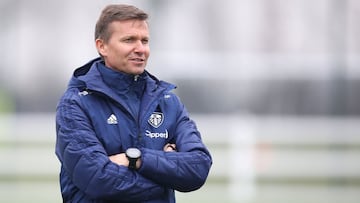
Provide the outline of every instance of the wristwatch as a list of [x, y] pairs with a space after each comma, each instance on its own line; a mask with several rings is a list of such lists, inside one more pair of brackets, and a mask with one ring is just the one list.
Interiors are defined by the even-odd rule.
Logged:
[[141, 157], [141, 151], [137, 148], [128, 148], [125, 153], [127, 158], [128, 158], [129, 162], [129, 164], [128, 168], [134, 170], [136, 169], [136, 164], [137, 160]]

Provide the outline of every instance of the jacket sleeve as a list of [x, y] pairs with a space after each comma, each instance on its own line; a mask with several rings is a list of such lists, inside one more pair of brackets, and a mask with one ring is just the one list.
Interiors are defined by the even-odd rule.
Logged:
[[164, 188], [158, 184], [144, 177], [138, 173], [129, 170], [125, 167], [115, 164], [110, 161], [106, 152], [102, 145], [97, 138], [90, 121], [82, 109], [79, 100], [69, 98], [65, 98], [58, 104], [56, 119], [57, 136], [56, 145], [56, 153], [64, 169], [72, 181], [74, 185], [91, 198], [100, 199], [111, 199], [131, 201], [142, 201], [155, 198], [164, 194]]
[[187, 192], [195, 190], [201, 187], [205, 182], [212, 164], [212, 159], [209, 152], [203, 143], [199, 132], [194, 122], [189, 117], [184, 105], [177, 98], [177, 118], [174, 135], [177, 152], [167, 152], [149, 149], [142, 149], [142, 164], [138, 172], [159, 184], [183, 192]]

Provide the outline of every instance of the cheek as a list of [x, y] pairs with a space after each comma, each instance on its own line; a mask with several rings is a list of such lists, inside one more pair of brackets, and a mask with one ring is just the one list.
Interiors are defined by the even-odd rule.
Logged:
[[147, 48], [145, 52], [145, 55], [147, 59], [150, 55], [150, 48]]
[[118, 61], [124, 59], [122, 58], [126, 58], [129, 53], [129, 52], [126, 51], [128, 50], [118, 47], [117, 48], [112, 50], [111, 53], [113, 60], [114, 60]]

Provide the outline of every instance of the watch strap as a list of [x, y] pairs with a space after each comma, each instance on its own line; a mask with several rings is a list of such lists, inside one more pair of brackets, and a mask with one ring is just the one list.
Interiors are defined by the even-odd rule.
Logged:
[[129, 164], [128, 168], [131, 169], [135, 170], [136, 168], [136, 166], [137, 158], [129, 158]]

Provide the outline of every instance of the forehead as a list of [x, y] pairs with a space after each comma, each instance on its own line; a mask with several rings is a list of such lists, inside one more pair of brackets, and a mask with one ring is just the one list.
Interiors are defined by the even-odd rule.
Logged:
[[140, 20], [135, 20], [130, 20], [114, 21], [111, 23], [110, 23], [109, 27], [110, 31], [114, 34], [127, 35], [144, 35], [148, 36], [149, 35], [148, 24], [146, 21]]

